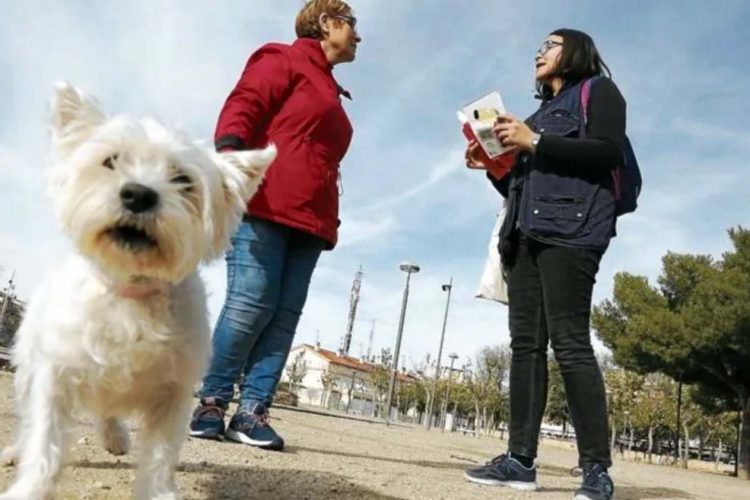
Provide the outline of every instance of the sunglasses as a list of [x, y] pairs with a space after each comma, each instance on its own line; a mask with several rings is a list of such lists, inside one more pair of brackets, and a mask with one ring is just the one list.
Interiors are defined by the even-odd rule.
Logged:
[[545, 40], [540, 46], [537, 52], [539, 55], [543, 56], [553, 48], [557, 46], [562, 46], [563, 44], [562, 42], [558, 42], [553, 40]]
[[350, 27], [354, 30], [356, 29], [357, 21], [356, 17], [352, 16], [340, 15], [336, 15], [338, 16], [331, 16], [335, 19], [337, 19], [345, 22], [350, 25]]

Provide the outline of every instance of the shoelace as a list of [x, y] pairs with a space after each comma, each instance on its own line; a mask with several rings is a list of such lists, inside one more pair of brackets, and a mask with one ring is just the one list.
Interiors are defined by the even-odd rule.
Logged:
[[[257, 425], [262, 426], [266, 426], [270, 425], [271, 418], [269, 413], [265, 412], [261, 414], [255, 414], [249, 411], [243, 411], [240, 415], [242, 419], [242, 423], [241, 425], [245, 426], [254, 427]], [[252, 423], [248, 423], [248, 419], [252, 419]]]
[[263, 426], [267, 426], [270, 425], [271, 418], [269, 413], [264, 413], [260, 415], [255, 415], [255, 417], [258, 423]]
[[598, 487], [600, 480], [603, 475], [607, 474], [606, 470], [600, 467], [596, 467], [589, 469], [584, 469], [580, 467], [573, 467], [570, 471], [570, 475], [574, 477], [579, 477], [583, 474], [583, 483], [585, 486]]
[[221, 407], [213, 405], [201, 405], [195, 412], [195, 418], [199, 418], [205, 415], [213, 414], [219, 419], [224, 419], [225, 411]]
[[498, 466], [503, 473], [507, 473], [509, 469], [508, 460], [507, 454], [502, 454], [493, 458], [485, 464], [486, 466], [493, 465]]

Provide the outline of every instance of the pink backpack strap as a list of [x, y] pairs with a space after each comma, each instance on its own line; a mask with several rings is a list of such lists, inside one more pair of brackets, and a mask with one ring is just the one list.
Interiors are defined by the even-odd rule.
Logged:
[[[592, 78], [584, 80], [584, 81], [581, 87], [580, 98], [581, 110], [583, 117], [583, 127], [584, 131], [587, 124], [587, 117]], [[613, 170], [612, 173], [614, 197], [617, 201], [621, 195], [621, 167], [619, 166]]]
[[581, 108], [583, 116], [584, 125], [587, 124], [587, 116], [589, 100], [590, 96], [591, 84], [591, 79], [589, 78], [583, 81], [581, 88], [580, 98], [581, 102]]

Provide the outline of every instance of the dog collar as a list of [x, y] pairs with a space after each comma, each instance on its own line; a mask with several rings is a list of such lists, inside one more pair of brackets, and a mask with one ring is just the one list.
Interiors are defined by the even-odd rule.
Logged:
[[141, 299], [165, 293], [168, 288], [168, 282], [143, 276], [133, 276], [127, 283], [119, 285], [115, 288], [115, 293], [124, 298]]

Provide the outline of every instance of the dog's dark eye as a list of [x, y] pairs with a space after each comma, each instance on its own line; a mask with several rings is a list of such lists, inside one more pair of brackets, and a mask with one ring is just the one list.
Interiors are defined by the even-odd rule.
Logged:
[[182, 189], [190, 190], [192, 187], [193, 181], [188, 175], [184, 174], [180, 174], [171, 178], [171, 182], [173, 183], [182, 185]]
[[117, 159], [117, 155], [114, 155], [107, 158], [102, 162], [102, 166], [111, 170], [114, 170], [114, 163]]

